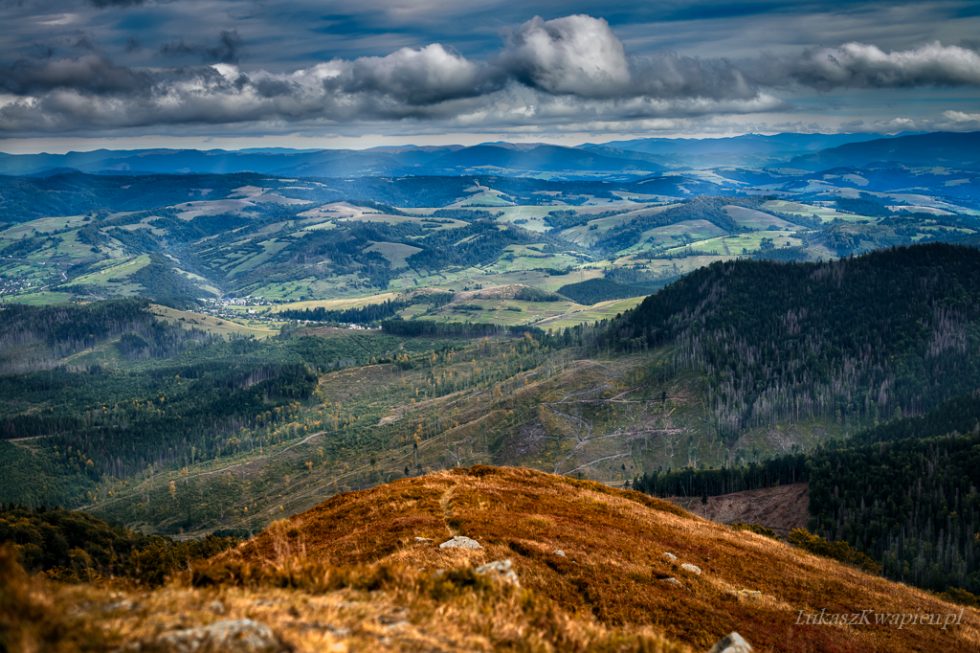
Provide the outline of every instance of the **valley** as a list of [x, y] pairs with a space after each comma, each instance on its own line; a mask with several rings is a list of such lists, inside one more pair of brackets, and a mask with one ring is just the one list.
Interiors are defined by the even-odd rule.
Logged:
[[[654, 547], [687, 551], [717, 573], [727, 556], [774, 555], [848, 577], [846, 595], [873, 573], [929, 591], [888, 584], [876, 593], [940, 607], [980, 604], [976, 446], [976, 391], [980, 382], [980, 210], [974, 159], [957, 153], [961, 166], [921, 168], [899, 160], [820, 169], [840, 149], [754, 151], [727, 167], [694, 167], [678, 153], [643, 153], [665, 144], [636, 142], [613, 171], [611, 149], [595, 160], [587, 147], [546, 150], [501, 147], [507, 166], [477, 166], [487, 151], [454, 148], [452, 160], [404, 174], [405, 153], [386, 153], [385, 176], [330, 177], [200, 169], [169, 176], [151, 167], [179, 153], [140, 153], [145, 170], [100, 168], [100, 163], [0, 179], [0, 531], [30, 571], [48, 570], [62, 600], [84, 599], [114, 577], [131, 578], [140, 588], [119, 591], [119, 600], [158, 606], [157, 630], [173, 629], [171, 602], [227, 601], [235, 615], [255, 614], [256, 598], [287, 582], [286, 604], [309, 593], [347, 632], [314, 636], [276, 611], [260, 611], [281, 636], [300, 646], [372, 641], [335, 606], [369, 593], [364, 615], [388, 602], [409, 601], [413, 633], [390, 647], [501, 647], [502, 643], [460, 615], [458, 641], [428, 639], [430, 576], [402, 564], [451, 566], [469, 588], [471, 568], [493, 560], [415, 551], [412, 537], [435, 538], [422, 524], [430, 490], [462, 475], [497, 478], [473, 497], [475, 509], [523, 484], [574, 502], [579, 491], [614, 497], [617, 506], [689, 535]], [[716, 604], [764, 595], [772, 619], [814, 605], [794, 589], [757, 589], [739, 574], [658, 605], [618, 604], [605, 584], [662, 582], [634, 566], [658, 563], [589, 550], [595, 565], [618, 565], [606, 580], [548, 581], [556, 565], [539, 560], [542, 538], [506, 542], [480, 531], [483, 515], [466, 530], [491, 540], [494, 556], [510, 555], [537, 602], [572, 601], [541, 650], [567, 637], [582, 644], [628, 641], [646, 651], [702, 648], [726, 633], [664, 623], [649, 631], [631, 627], [634, 612], [697, 608], [772, 650], [861, 650], [816, 630], [786, 649], [753, 617], [723, 618]], [[403, 510], [411, 527], [356, 564], [372, 566], [363, 583], [337, 550], [329, 570], [311, 571], [306, 555], [322, 542], [316, 519], [296, 544], [277, 533], [306, 514], [398, 489], [377, 510]], [[514, 629], [543, 618], [489, 584], [482, 600]], [[595, 499], [527, 516], [543, 529], [605, 514]], [[108, 632], [71, 626], [99, 643], [121, 636], [152, 639], [146, 614], [134, 621], [121, 615]], [[61, 531], [116, 541], [110, 548], [60, 544]], [[901, 631], [875, 631], [865, 641], [915, 648]], [[469, 489], [454, 482], [436, 503], [445, 515]], [[728, 526], [712, 525], [641, 493], [657, 495]], [[880, 151], [875, 138], [849, 143], [859, 153]], [[380, 540], [360, 531], [355, 545], [368, 552]], [[210, 153], [226, 169], [245, 155]], [[436, 584], [471, 607], [473, 595]], [[824, 606], [840, 589], [818, 584]], [[572, 534], [561, 531], [546, 547], [565, 546]], [[262, 157], [265, 166], [291, 158], [280, 152]], [[272, 537], [274, 552], [247, 557]], [[737, 167], [762, 157], [766, 168]], [[452, 514], [446, 532], [463, 533]], [[198, 609], [192, 623], [214, 620]]]
[[[877, 253], [840, 262], [797, 264], [744, 261], [716, 264], [687, 276], [618, 318], [546, 330], [529, 326], [383, 318], [378, 329], [294, 324], [275, 337], [249, 326], [130, 299], [43, 308], [10, 306], [5, 313], [7, 330], [0, 363], [6, 371], [2, 419], [5, 477], [26, 479], [3, 486], [4, 502], [81, 507], [109, 520], [169, 534], [197, 535], [213, 531], [253, 532], [280, 516], [305, 509], [324, 497], [438, 469], [486, 463], [523, 466], [621, 485], [650, 470], [737, 466], [808, 450], [970, 391], [980, 380], [976, 349], [980, 280], [980, 257], [973, 248], [933, 245]], [[895, 311], [885, 331], [863, 327], [885, 304]], [[798, 368], [799, 348], [821, 364]], [[808, 339], [793, 337], [805, 321]]]
[[980, 12], [970, 0], [931, 2], [540, 2], [18, 0], [0, 8], [0, 653], [920, 653], [980, 651], [980, 39]]
[[[442, 168], [422, 167], [409, 176], [287, 177], [251, 173], [162, 175], [149, 169], [136, 176], [99, 168], [100, 175], [60, 172], [41, 176], [0, 178], [0, 301], [35, 304], [139, 296], [184, 307], [200, 302], [215, 316], [272, 323], [280, 312], [347, 302], [361, 306], [396, 299], [400, 316], [451, 321], [473, 321], [554, 327], [611, 317], [672, 280], [712, 262], [747, 257], [802, 261], [825, 260], [918, 241], [976, 242], [980, 202], [971, 170], [914, 168], [900, 163], [881, 162], [817, 171], [774, 167], [761, 170], [734, 168], [615, 172], [589, 167], [549, 178], [489, 175], [480, 167], [448, 177]], [[552, 161], [581, 166], [592, 163], [574, 158], [576, 149], [550, 151]], [[513, 155], [530, 167], [540, 160], [520, 149]], [[431, 293], [452, 293], [452, 299], [431, 306]], [[215, 153], [213, 158], [234, 164], [234, 153]], [[145, 164], [156, 159], [145, 153], [138, 159]], [[484, 153], [471, 147], [474, 162]]]

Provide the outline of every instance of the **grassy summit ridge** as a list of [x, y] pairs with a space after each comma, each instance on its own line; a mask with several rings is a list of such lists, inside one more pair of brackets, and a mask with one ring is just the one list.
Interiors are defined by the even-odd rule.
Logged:
[[[803, 552], [768, 538], [702, 520], [668, 503], [637, 493], [526, 469], [477, 466], [397, 481], [371, 489], [337, 496], [304, 513], [276, 523], [235, 550], [227, 551], [194, 572], [196, 585], [241, 586], [255, 592], [273, 586], [293, 587], [303, 592], [358, 591], [360, 596], [397, 596], [409, 606], [406, 618], [414, 626], [438, 623], [444, 636], [456, 635], [475, 649], [572, 650], [595, 647], [616, 650], [703, 650], [734, 629], [760, 650], [770, 651], [968, 650], [980, 644], [975, 611], [967, 609], [961, 626], [947, 631], [932, 627], [898, 628], [883, 626], [849, 628], [797, 625], [798, 612], [852, 613], [867, 609], [883, 613], [960, 612], [936, 597]], [[509, 558], [521, 586], [514, 589], [472, 573], [480, 564]], [[457, 534], [473, 538], [483, 547], [477, 550], [441, 549], [438, 544]], [[472, 610], [486, 615], [486, 620], [472, 621]], [[700, 571], [685, 570], [683, 564], [695, 564]], [[536, 619], [550, 621], [543, 629]]]

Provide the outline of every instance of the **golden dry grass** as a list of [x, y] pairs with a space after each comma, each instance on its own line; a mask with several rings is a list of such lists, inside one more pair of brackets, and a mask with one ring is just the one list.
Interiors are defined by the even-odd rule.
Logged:
[[387, 292], [372, 295], [357, 297], [298, 301], [279, 304], [269, 307], [269, 312], [278, 313], [288, 310], [299, 310], [321, 308], [332, 310], [340, 310], [365, 307], [369, 305], [380, 304], [386, 301], [392, 301], [398, 299], [398, 293]]
[[267, 338], [279, 334], [279, 329], [267, 324], [247, 324], [196, 312], [180, 310], [165, 306], [152, 304], [150, 308], [151, 312], [164, 322], [177, 325], [185, 329], [197, 329], [221, 336], [254, 336], [258, 338]]
[[[945, 630], [935, 626], [810, 626], [796, 624], [799, 611], [910, 613], [958, 613], [961, 609], [934, 596], [795, 549], [777, 541], [703, 520], [670, 504], [645, 495], [525, 469], [474, 467], [409, 479], [332, 498], [309, 511], [275, 523], [257, 537], [205, 563], [169, 586], [153, 592], [117, 589], [111, 604], [128, 606], [106, 612], [106, 588], [90, 585], [53, 587], [56, 603], [84, 606], [108, 645], [147, 639], [166, 629], [246, 616], [268, 624], [297, 651], [350, 650], [456, 651], [706, 651], [718, 638], [736, 629], [761, 652], [980, 651], [979, 611], [965, 607], [961, 624]], [[477, 564], [511, 558], [521, 586], [513, 587], [473, 573]], [[437, 544], [458, 533], [480, 541], [482, 550], [441, 550]], [[700, 566], [701, 575], [683, 571], [681, 562]], [[210, 607], [216, 599], [222, 607], [220, 616]]]
[[[771, 539], [708, 522], [649, 496], [529, 470], [478, 467], [439, 473], [332, 498], [312, 510], [279, 524], [212, 564], [212, 569], [248, 569], [244, 576], [281, 578], [282, 564], [318, 566], [327, 575], [354, 568], [367, 575], [385, 567], [402, 580], [389, 585], [404, 588], [409, 578], [428, 578], [439, 569], [467, 568], [490, 560], [512, 558], [524, 590], [572, 620], [605, 628], [651, 629], [680, 644], [706, 648], [732, 629], [740, 632], [761, 651], [827, 651], [980, 650], [979, 612], [967, 609], [961, 626], [944, 631], [931, 626], [867, 626], [848, 628], [797, 625], [798, 610], [850, 613], [866, 609], [890, 613], [949, 613], [960, 609], [927, 593], [866, 574], [835, 562], [812, 556]], [[458, 533], [480, 541], [485, 549], [475, 552], [444, 552], [434, 545]], [[668, 551], [704, 570], [700, 576], [685, 572], [662, 555]], [[663, 581], [671, 576], [681, 580], [683, 588]], [[430, 538], [432, 543], [415, 541], [416, 537]]]

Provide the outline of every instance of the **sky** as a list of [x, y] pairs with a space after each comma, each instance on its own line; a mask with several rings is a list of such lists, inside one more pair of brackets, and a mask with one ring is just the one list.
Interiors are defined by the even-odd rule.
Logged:
[[454, 0], [0, 0], [0, 151], [25, 152], [147, 147], [370, 147], [379, 145], [473, 143], [499, 140], [569, 144], [658, 136], [728, 136], [744, 133], [954, 131], [980, 130], [980, 1], [782, 0], [668, 0], [629, 2]]

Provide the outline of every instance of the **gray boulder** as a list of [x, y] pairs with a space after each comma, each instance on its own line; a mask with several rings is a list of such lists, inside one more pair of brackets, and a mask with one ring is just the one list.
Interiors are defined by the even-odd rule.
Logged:
[[709, 653], [751, 653], [753, 650], [750, 644], [738, 633], [733, 631], [720, 640], [710, 649]]
[[477, 541], [469, 537], [457, 535], [439, 545], [440, 549], [450, 549], [455, 548], [477, 550], [484, 548]]
[[151, 641], [142, 643], [137, 650], [142, 651], [177, 653], [278, 653], [288, 650], [268, 626], [250, 619], [218, 621], [207, 626], [164, 632]]
[[691, 563], [681, 563], [681, 569], [688, 572], [699, 576], [702, 572], [701, 568]]
[[498, 581], [516, 586], [519, 586], [519, 579], [512, 567], [512, 561], [508, 559], [490, 562], [482, 565], [475, 569], [476, 574], [489, 576]]

